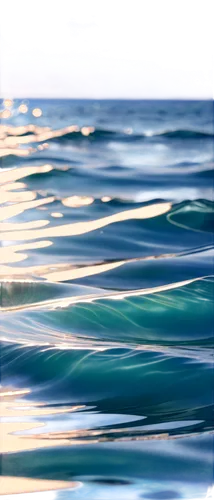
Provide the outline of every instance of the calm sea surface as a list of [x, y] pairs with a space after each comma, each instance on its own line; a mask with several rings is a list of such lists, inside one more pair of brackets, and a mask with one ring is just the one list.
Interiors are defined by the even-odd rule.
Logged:
[[[0, 101], [0, 180], [1, 386], [1, 494], [23, 493], [22, 499], [152, 500], [199, 499], [212, 498], [213, 470], [213, 345], [214, 317], [213, 286], [214, 282], [213, 237], [214, 206], [213, 201], [213, 129], [213, 102], [40, 100]], [[26, 493], [48, 489], [46, 493]]]

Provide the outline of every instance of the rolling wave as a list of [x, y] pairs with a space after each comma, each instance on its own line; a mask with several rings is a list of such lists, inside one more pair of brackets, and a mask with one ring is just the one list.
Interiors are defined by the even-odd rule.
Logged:
[[[65, 296], [59, 297], [60, 287], [55, 286], [55, 292], [58, 298], [46, 299], [47, 295], [54, 294], [54, 288], [40, 283], [14, 282], [2, 284], [3, 307], [0, 309], [3, 313], [4, 339], [11, 339], [15, 342], [27, 343], [52, 345], [56, 344], [63, 349], [70, 348], [84, 348], [87, 344], [93, 348], [99, 347], [105, 349], [121, 346], [126, 348], [129, 344], [133, 347], [146, 346], [167, 346], [179, 344], [189, 349], [200, 346], [209, 347], [213, 341], [212, 324], [204, 331], [204, 317], [212, 321], [212, 314], [213, 276], [205, 278], [198, 278], [181, 282], [173, 283], [149, 289], [105, 293], [101, 290], [94, 295], [93, 289], [83, 289], [81, 295], [69, 295], [70, 287], [66, 287], [60, 292]], [[188, 325], [190, 321], [194, 326], [194, 334], [188, 331]], [[89, 293], [84, 296], [84, 291]], [[191, 303], [191, 311], [188, 309]], [[182, 317], [179, 316], [182, 309]]]

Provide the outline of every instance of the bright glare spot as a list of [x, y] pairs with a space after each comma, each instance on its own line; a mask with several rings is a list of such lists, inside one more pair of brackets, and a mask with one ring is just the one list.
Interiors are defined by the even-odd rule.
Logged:
[[68, 133], [79, 132], [80, 130], [79, 126], [75, 125], [70, 125], [72, 126], [67, 127], [67, 131]]
[[16, 391], [12, 391], [0, 392], [0, 397], [3, 398], [5, 396], [15, 396], [19, 394], [29, 394], [30, 391], [27, 389], [22, 389], [24, 390]]
[[27, 105], [23, 104], [21, 104], [18, 109], [20, 113], [23, 113], [24, 114], [28, 112], [28, 108]]
[[95, 127], [82, 127], [81, 131], [82, 135], [87, 136], [91, 134], [89, 133], [93, 133], [95, 129], [93, 128]]
[[89, 205], [93, 203], [94, 199], [93, 197], [81, 196], [72, 196], [67, 198], [66, 197], [63, 201], [62, 199], [63, 206], [64, 205], [68, 207], [72, 207], [75, 208], [86, 205]]
[[53, 169], [52, 165], [48, 164], [45, 164], [41, 169], [42, 172], [49, 172], [53, 170]]
[[82, 135], [87, 136], [90, 134], [89, 128], [85, 127], [84, 126], [81, 130]]
[[107, 202], [111, 201], [111, 197], [107, 196], [103, 196], [101, 199], [102, 202]]
[[40, 151], [44, 151], [42, 150], [49, 148], [49, 144], [48, 143], [44, 143], [44, 144], [41, 145], [41, 144], [36, 148]]
[[209, 499], [214, 499], [214, 485], [208, 488], [206, 498]]
[[59, 218], [63, 217], [63, 214], [62, 213], [54, 212], [50, 214], [52, 215], [51, 216], [55, 218]]
[[34, 108], [32, 112], [32, 115], [37, 118], [42, 116], [42, 110], [39, 108]]
[[6, 110], [3, 110], [1, 114], [1, 118], [6, 119], [11, 117], [11, 113], [9, 109], [4, 109]]
[[5, 99], [4, 102], [4, 106], [7, 107], [11, 107], [13, 104], [13, 100], [11, 99]]

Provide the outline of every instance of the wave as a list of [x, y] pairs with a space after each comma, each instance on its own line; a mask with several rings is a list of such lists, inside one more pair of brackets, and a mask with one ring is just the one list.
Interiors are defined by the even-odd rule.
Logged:
[[181, 140], [190, 139], [213, 139], [214, 135], [213, 133], [210, 133], [202, 131], [183, 129], [174, 129], [176, 130], [171, 130], [160, 132], [162, 133], [158, 133], [151, 135], [154, 137], [162, 137], [176, 139], [183, 139]]
[[[2, 295], [4, 299], [2, 310], [2, 340], [6, 340], [14, 343], [53, 346], [60, 349], [82, 349], [103, 350], [115, 348], [146, 350], [164, 353], [171, 356], [183, 355], [203, 360], [212, 359], [212, 353], [202, 350], [210, 347], [213, 342], [212, 320], [213, 312], [213, 276], [209, 278], [198, 278], [147, 289], [121, 292], [104, 292], [100, 290], [94, 294], [92, 288], [79, 295], [73, 295], [81, 288], [68, 286], [63, 289], [61, 284], [57, 299], [57, 287], [40, 283], [6, 283], [2, 284]], [[170, 350], [170, 346], [176, 349], [174, 353]], [[52, 299], [45, 298], [52, 293]], [[190, 322], [193, 328], [188, 331]], [[207, 326], [204, 331], [205, 317]], [[201, 347], [201, 351], [193, 352]], [[186, 351], [184, 355], [182, 348]]]
[[34, 276], [34, 279], [29, 279], [24, 276], [23, 278], [19, 277], [19, 279], [11, 277], [11, 279], [1, 279], [0, 283], [2, 295], [1, 296], [1, 304], [0, 311], [6, 304], [13, 306], [23, 305], [32, 302], [36, 302], [38, 305], [46, 300], [63, 298], [64, 297], [71, 293], [79, 295], [80, 294], [95, 293], [96, 290], [88, 287], [73, 285], [67, 285], [67, 283], [56, 283], [45, 281]]
[[140, 133], [127, 133], [124, 131], [117, 131], [106, 129], [96, 129], [86, 137], [82, 135], [81, 131], [77, 132], [66, 133], [66, 132], [59, 137], [52, 139], [58, 142], [62, 142], [65, 140], [69, 141], [72, 140], [84, 140], [86, 139], [90, 141], [122, 141], [129, 142], [138, 141], [144, 139], [156, 138], [177, 139], [187, 140], [200, 139], [213, 139], [214, 134], [208, 132], [193, 130], [183, 129], [167, 130], [162, 132]]
[[[146, 133], [140, 133], [136, 134], [132, 133], [128, 133], [124, 131], [118, 131], [106, 129], [96, 129], [87, 136], [87, 139], [92, 140], [107, 139], [105, 140], [119, 139], [123, 139], [127, 141], [139, 140], [143, 138], [156, 137], [176, 138], [181, 139], [196, 139], [203, 138], [212, 139], [214, 136], [214, 134], [212, 133], [202, 131], [183, 129], [168, 130], [161, 132], [154, 132], [150, 134]], [[64, 138], [68, 140], [71, 139], [81, 139], [85, 138], [80, 130], [79, 132], [65, 133], [60, 137], [55, 139], [60, 141]]]
[[172, 129], [162, 131], [135, 132], [131, 129], [115, 130], [108, 128], [82, 127], [82, 128], [75, 125], [71, 125], [60, 129], [52, 129], [45, 127], [41, 127], [25, 126], [21, 132], [16, 129], [16, 127], [10, 127], [5, 132], [5, 136], [0, 143], [1, 148], [14, 148], [23, 144], [30, 144], [39, 142], [43, 143], [52, 140], [58, 142], [69, 141], [73, 140], [106, 141], [116, 140], [130, 142], [143, 139], [158, 138], [162, 137], [168, 139], [180, 139], [184, 140], [189, 139], [212, 139], [214, 135], [213, 133], [202, 130], [186, 129]]

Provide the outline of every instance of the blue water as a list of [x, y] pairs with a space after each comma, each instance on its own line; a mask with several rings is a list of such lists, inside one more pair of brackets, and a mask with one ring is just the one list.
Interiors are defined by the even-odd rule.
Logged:
[[[19, 448], [2, 448], [1, 475], [78, 482], [77, 487], [58, 491], [51, 498], [148, 500], [208, 499], [213, 482], [213, 276], [213, 225], [214, 215], [213, 196], [214, 136], [212, 101], [131, 101], [15, 100], [1, 120], [0, 195], [2, 199], [0, 208], [1, 350], [1, 386], [27, 392], [13, 404], [35, 405], [36, 415], [3, 416], [3, 422], [24, 422], [35, 424], [35, 428], [17, 429]], [[36, 117], [31, 113], [37, 108], [42, 116]], [[25, 114], [21, 113], [20, 104], [26, 104]], [[41, 404], [48, 414], [40, 415]], [[32, 446], [25, 445], [30, 435]]]

